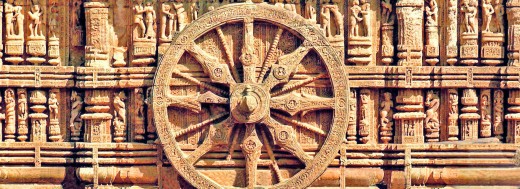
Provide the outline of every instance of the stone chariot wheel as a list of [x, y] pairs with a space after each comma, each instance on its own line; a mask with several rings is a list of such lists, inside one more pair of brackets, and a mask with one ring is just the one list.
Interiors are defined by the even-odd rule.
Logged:
[[312, 23], [293, 13], [268, 4], [243, 3], [228, 5], [207, 13], [187, 27], [174, 38], [173, 42], [161, 59], [154, 79], [153, 98], [154, 119], [165, 153], [173, 166], [186, 181], [198, 188], [232, 188], [236, 187], [259, 188], [302, 188], [308, 186], [321, 175], [336, 156], [345, 137], [348, 115], [348, 82], [342, 62], [321, 33]]

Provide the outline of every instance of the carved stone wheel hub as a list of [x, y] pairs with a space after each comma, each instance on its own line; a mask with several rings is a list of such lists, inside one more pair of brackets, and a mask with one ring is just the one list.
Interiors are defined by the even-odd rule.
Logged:
[[302, 188], [308, 186], [323, 173], [331, 161], [337, 156], [340, 145], [345, 139], [348, 114], [348, 82], [342, 62], [318, 29], [294, 13], [266, 4], [243, 3], [224, 6], [204, 15], [176, 36], [171, 46], [162, 57], [154, 79], [153, 98], [154, 119], [164, 151], [171, 163], [183, 178], [197, 188]]

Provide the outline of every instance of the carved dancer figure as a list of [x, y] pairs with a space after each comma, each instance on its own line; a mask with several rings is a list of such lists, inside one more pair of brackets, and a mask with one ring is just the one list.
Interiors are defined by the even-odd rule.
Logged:
[[175, 0], [175, 1], [173, 4], [173, 8], [175, 9], [176, 19], [176, 25], [177, 31], [182, 31], [186, 25], [187, 23], [187, 19], [186, 21], [187, 16], [187, 12], [185, 11], [184, 6], [182, 0]]
[[492, 16], [495, 12], [493, 7], [491, 4], [490, 0], [484, 0], [483, 3], [482, 7], [483, 17], [482, 15], [483, 21], [483, 28], [482, 32], [491, 32], [490, 29], [490, 25], [492, 17]]
[[381, 3], [382, 12], [382, 16], [383, 22], [388, 23], [391, 21], [390, 18], [391, 14], [393, 10], [393, 7], [390, 1], [391, 0], [382, 0]]
[[427, 5], [425, 10], [426, 14], [426, 25], [429, 26], [434, 26], [438, 25], [438, 6], [436, 0], [430, 0], [428, 6]]
[[58, 119], [59, 109], [59, 103], [57, 97], [56, 99], [56, 94], [53, 92], [52, 91], [48, 100], [49, 107], [49, 111], [50, 119]]
[[135, 0], [136, 3], [133, 8], [134, 14], [134, 36], [138, 36], [135, 38], [145, 38], [146, 31], [146, 27], [144, 22], [144, 18], [143, 14], [146, 12], [143, 5], [143, 0]]
[[79, 139], [80, 134], [81, 130], [81, 113], [83, 106], [84, 103], [82, 98], [76, 91], [72, 91], [71, 98], [70, 97], [71, 105], [71, 112], [70, 123], [69, 127], [71, 130], [72, 139], [76, 141], [80, 140]]
[[360, 16], [361, 12], [361, 8], [359, 5], [359, 0], [353, 0], [351, 9], [350, 7], [350, 33], [349, 31], [350, 36], [359, 36], [359, 23], [364, 19]]
[[316, 19], [317, 15], [315, 7], [314, 7], [316, 3], [315, 0], [306, 0], [304, 10], [304, 18], [311, 20], [314, 23], [316, 23], [317, 20]]
[[198, 0], [192, 0], [190, 7], [191, 13], [191, 21], [194, 21], [198, 19], [198, 14], [199, 8], [197, 4], [198, 2]]
[[320, 19], [321, 23], [321, 27], [325, 33], [325, 36], [329, 37], [330, 35], [331, 37], [330, 19], [331, 21], [330, 9], [328, 8], [323, 7], [321, 12], [320, 15], [321, 15]]
[[392, 114], [392, 109], [394, 106], [394, 104], [392, 100], [392, 94], [388, 92], [387, 92], [383, 94], [384, 98], [383, 102], [381, 104], [380, 116], [381, 122], [380, 120], [381, 127], [388, 127], [392, 125], [389, 125], [389, 124]]
[[496, 0], [494, 10], [496, 18], [495, 21], [496, 26], [497, 30], [496, 32], [500, 33], [504, 32], [504, 21], [505, 9], [503, 5], [502, 5], [500, 0]]
[[428, 129], [437, 129], [439, 126], [439, 121], [437, 115], [438, 115], [437, 111], [440, 103], [438, 97], [435, 96], [433, 92], [434, 91], [429, 91], [427, 94], [425, 105], [427, 108], [425, 121], [427, 130]]
[[154, 28], [156, 18], [156, 14], [153, 6], [152, 1], [147, 1], [145, 7], [144, 6], [146, 25], [146, 29], [145, 38], [150, 39], [154, 39], [156, 35]]
[[114, 97], [113, 103], [114, 109], [114, 118], [113, 122], [114, 128], [114, 141], [119, 142], [121, 142], [125, 140], [126, 119], [126, 106], [125, 102], [126, 98], [125, 94], [122, 90], [121, 92], [115, 94]]
[[[168, 2], [161, 4], [161, 10], [162, 14], [161, 21], [161, 38], [164, 39], [170, 39], [173, 31], [175, 31], [174, 24], [175, 16], [176, 15], [172, 13], [172, 5]], [[168, 28], [168, 31], [166, 31], [166, 28]]]
[[475, 19], [477, 14], [476, 1], [472, 0], [463, 0], [462, 4], [461, 11], [463, 14], [463, 24], [465, 25], [465, 29], [466, 29], [465, 33], [475, 33], [476, 31], [477, 24], [475, 23]]
[[36, 4], [32, 6], [28, 14], [31, 21], [29, 25], [30, 36], [32, 37], [37, 36], [43, 36], [43, 33], [41, 27], [40, 28], [41, 22], [40, 18], [43, 14], [43, 11], [41, 10], [39, 5]]

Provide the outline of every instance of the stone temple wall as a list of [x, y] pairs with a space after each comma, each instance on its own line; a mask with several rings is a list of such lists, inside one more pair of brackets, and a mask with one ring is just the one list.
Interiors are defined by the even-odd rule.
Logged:
[[219, 188], [228, 187], [251, 188], [361, 187], [380, 188], [519, 187], [520, 181], [520, 0], [221, 0], [2, 0], [0, 4], [0, 172], [0, 188]]

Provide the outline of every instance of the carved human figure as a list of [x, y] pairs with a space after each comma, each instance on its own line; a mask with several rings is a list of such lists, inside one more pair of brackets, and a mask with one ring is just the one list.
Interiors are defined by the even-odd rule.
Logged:
[[349, 35], [353, 37], [355, 36], [359, 36], [359, 24], [363, 19], [361, 15], [361, 8], [359, 5], [359, 0], [353, 0], [352, 3], [352, 5], [350, 9], [350, 30]]
[[14, 15], [13, 17], [16, 22], [15, 23], [15, 28], [17, 29], [16, 31], [16, 35], [23, 35], [24, 27], [24, 23], [23, 25], [24, 19], [24, 15], [22, 11], [22, 6], [18, 6], [18, 5], [14, 7]]
[[15, 108], [16, 104], [14, 94], [14, 90], [12, 89], [7, 89], [5, 92], [5, 105], [6, 103], [5, 118], [6, 123], [5, 130], [5, 136], [6, 140], [8, 139], [12, 141], [14, 141], [15, 136], [14, 136], [16, 128], [16, 119]]
[[146, 12], [143, 4], [143, 0], [135, 0], [135, 3], [133, 8], [134, 14], [134, 36], [137, 36], [137, 38], [144, 38], [146, 33], [146, 28], [144, 20], [144, 13]]
[[199, 8], [197, 2], [198, 4], [198, 0], [191, 0], [190, 8], [191, 14], [191, 21], [197, 20], [198, 18], [198, 14]]
[[117, 93], [114, 98], [113, 104], [114, 108], [114, 116], [115, 122], [122, 123], [120, 124], [125, 124], [126, 122], [126, 106], [124, 100], [126, 100], [126, 98], [125, 93], [121, 91], [118, 95]]
[[363, 31], [362, 29], [364, 35], [362, 36], [370, 36], [371, 32], [370, 31], [371, 26], [370, 21], [370, 3], [366, 0], [362, 0], [360, 1], [361, 5], [361, 14], [363, 19], [362, 22], [363, 22], [362, 27]]
[[[369, 120], [368, 116], [370, 109], [368, 104], [369, 102], [369, 98], [367, 94], [361, 94], [361, 106], [360, 125], [365, 126], [363, 127], [368, 127], [369, 125]], [[367, 129], [365, 128], [360, 128], [360, 131]]]
[[482, 9], [483, 16], [482, 17], [483, 23], [483, 27], [482, 32], [491, 32], [490, 29], [490, 25], [492, 17], [495, 12], [493, 7], [491, 4], [490, 0], [483, 0]]
[[484, 95], [483, 97], [482, 95], [481, 105], [480, 103], [481, 107], [482, 124], [490, 125], [491, 123], [491, 116], [488, 111], [490, 105], [489, 101], [489, 97], [488, 95]]
[[440, 102], [438, 98], [434, 95], [433, 91], [429, 91], [426, 98], [425, 105], [427, 108], [425, 122], [427, 130], [428, 129], [437, 129], [439, 125], [439, 121], [437, 115], [439, 114], [437, 113], [439, 106]]
[[175, 0], [174, 4], [173, 2], [173, 7], [175, 11], [177, 25], [176, 27], [177, 31], [179, 31], [183, 30], [187, 23], [186, 17], [187, 19], [187, 13], [184, 8], [184, 4], [183, 4], [182, 0]]
[[438, 5], [436, 1], [437, 0], [430, 0], [428, 4], [425, 9], [426, 15], [426, 25], [429, 26], [434, 26], [438, 25]]
[[465, 26], [465, 33], [475, 33], [476, 31], [477, 24], [475, 22], [477, 21], [475, 20], [477, 13], [477, 9], [475, 0], [463, 0], [462, 4], [461, 5], [461, 13], [463, 13], [463, 23]]
[[149, 39], [153, 39], [156, 37], [156, 33], [154, 29], [155, 22], [156, 18], [156, 15], [155, 10], [153, 6], [152, 1], [147, 1], [144, 8], [145, 14], [146, 29], [145, 38]]
[[59, 103], [57, 98], [55, 92], [51, 92], [50, 96], [48, 100], [49, 108], [49, 115], [50, 119], [58, 119], [59, 111]]
[[501, 4], [501, 0], [496, 0], [495, 3], [494, 11], [496, 16], [495, 23], [497, 30], [496, 32], [500, 33], [504, 32], [504, 19], [505, 9], [503, 5]]
[[383, 94], [384, 99], [383, 101], [380, 105], [380, 119], [381, 119], [380, 123], [382, 127], [387, 127], [392, 125], [389, 125], [389, 124], [392, 114], [392, 109], [394, 106], [394, 104], [392, 100], [392, 94], [389, 92], [387, 92]]
[[321, 27], [325, 33], [326, 36], [331, 36], [331, 32], [330, 23], [331, 18], [330, 9], [328, 8], [323, 7], [320, 13], [320, 21]]
[[317, 16], [316, 14], [316, 10], [314, 6], [315, 6], [316, 2], [315, 0], [306, 0], [304, 10], [304, 18], [311, 20], [314, 24], [316, 21]]
[[59, 10], [57, 4], [56, 6], [56, 2], [55, 2], [51, 5], [50, 10], [49, 21], [49, 25], [50, 37], [56, 38], [56, 36], [58, 28], [57, 29], [58, 21], [58, 14]]
[[455, 94], [450, 94], [449, 99], [450, 99], [449, 103], [450, 101], [449, 115], [453, 115], [458, 114], [458, 107], [459, 103], [458, 100], [458, 96]]
[[390, 1], [391, 0], [382, 0], [381, 3], [382, 15], [382, 19], [384, 23], [388, 23], [392, 21], [390, 19], [391, 15], [392, 11], [393, 11], [393, 7]]
[[140, 88], [136, 88], [138, 89], [135, 89], [136, 96], [135, 103], [137, 110], [137, 116], [144, 118], [144, 103], [145, 103], [144, 99], [143, 95], [144, 96], [143, 90]]
[[70, 123], [69, 127], [73, 133], [77, 133], [76, 136], [77, 138], [79, 135], [79, 133], [81, 129], [81, 113], [83, 106], [84, 103], [82, 98], [76, 91], [72, 91], [71, 98], [70, 97], [71, 105], [71, 112]]
[[[162, 3], [161, 8], [162, 15], [161, 20], [161, 38], [163, 39], [167, 39], [171, 38], [172, 31], [175, 31], [174, 25], [175, 15], [176, 14], [172, 13], [172, 6], [170, 2], [164, 2], [166, 3]], [[165, 29], [168, 28], [168, 31]]]
[[15, 0], [7, 0], [7, 1], [4, 5], [5, 22], [6, 28], [6, 32], [7, 36], [10, 36], [15, 35], [14, 28], [14, 12], [15, 6], [14, 8], [13, 1]]
[[43, 14], [43, 12], [38, 4], [36, 4], [32, 6], [28, 14], [31, 21], [30, 22], [29, 27], [30, 35], [31, 37], [38, 36], [43, 36], [43, 34], [40, 24], [41, 26], [41, 18], [40, 18]]
[[17, 110], [18, 116], [18, 120], [26, 120], [27, 118], [27, 102], [26, 93], [20, 93], [17, 105], [18, 109]]

